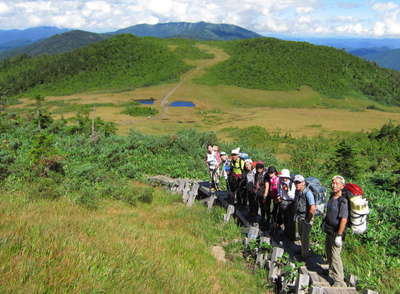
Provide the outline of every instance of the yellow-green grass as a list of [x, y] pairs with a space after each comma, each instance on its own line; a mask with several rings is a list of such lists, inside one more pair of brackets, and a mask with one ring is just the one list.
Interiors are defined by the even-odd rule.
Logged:
[[188, 208], [181, 204], [178, 197], [158, 191], [153, 204], [139, 204], [136, 208], [117, 201], [102, 201], [98, 209], [89, 210], [65, 198], [54, 201], [46, 200], [31, 200], [28, 195], [17, 194], [0, 196], [0, 293], [256, 293], [265, 292], [262, 278], [251, 273], [244, 264], [241, 256], [232, 256], [226, 263], [216, 260], [211, 251], [213, 245], [240, 238], [240, 229], [233, 223], [224, 225], [222, 221], [221, 210], [215, 210], [212, 214], [200, 205]]
[[[291, 91], [269, 91], [241, 88], [233, 86], [209, 86], [196, 84], [194, 79], [202, 75], [207, 68], [225, 60], [229, 57], [222, 49], [199, 43], [199, 48], [214, 55], [214, 59], [194, 60], [187, 60], [194, 68], [183, 75], [179, 83], [165, 84], [121, 92], [117, 91], [82, 93], [75, 95], [59, 97], [48, 97], [47, 100], [72, 100], [78, 97], [82, 99], [73, 103], [114, 103], [116, 107], [98, 107], [92, 115], [99, 116], [107, 121], [112, 121], [116, 123], [120, 134], [127, 134], [130, 128], [147, 133], [155, 134], [174, 133], [180, 129], [189, 127], [204, 130], [218, 130], [228, 127], [245, 127], [253, 125], [261, 126], [271, 131], [278, 129], [296, 136], [305, 135], [317, 135], [321, 133], [341, 131], [350, 132], [365, 130], [379, 127], [389, 120], [400, 121], [400, 108], [384, 106], [366, 99], [348, 97], [341, 99], [335, 99], [324, 97], [307, 86]], [[122, 107], [117, 104], [135, 99], [146, 99], [155, 98], [155, 103], [152, 107], [156, 108], [159, 112], [157, 116], [147, 118], [139, 117], [134, 118], [127, 115], [121, 114]], [[195, 108], [180, 108], [164, 107], [169, 103], [178, 100], [190, 101], [196, 104]], [[25, 107], [29, 100], [22, 100], [24, 103], [15, 107]], [[165, 96], [176, 88], [169, 98]], [[383, 111], [368, 110], [368, 108], [375, 108]], [[63, 115], [67, 117], [74, 115], [73, 113]]]

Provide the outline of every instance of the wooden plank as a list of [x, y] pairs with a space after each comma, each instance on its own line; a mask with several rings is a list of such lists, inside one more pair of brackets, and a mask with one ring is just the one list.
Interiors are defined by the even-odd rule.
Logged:
[[311, 284], [314, 286], [330, 287], [330, 283], [324, 278], [317, 273], [318, 272], [308, 271], [309, 277], [310, 275]]
[[316, 286], [318, 287], [312, 287], [311, 293], [320, 294], [358, 294], [356, 288], [350, 287], [320, 287]]

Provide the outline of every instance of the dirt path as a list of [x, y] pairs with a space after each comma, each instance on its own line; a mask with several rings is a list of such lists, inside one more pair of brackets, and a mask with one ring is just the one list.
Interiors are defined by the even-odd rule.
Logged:
[[193, 78], [200, 76], [204, 73], [205, 69], [223, 61], [228, 60], [229, 56], [226, 52], [221, 49], [202, 44], [196, 46], [201, 50], [214, 55], [214, 58], [210, 59], [192, 60], [187, 61], [187, 63], [195, 67], [182, 75], [180, 82], [177, 84], [169, 91], [163, 96], [160, 103], [162, 110], [159, 117], [164, 118], [168, 117], [168, 112], [169, 98], [180, 88], [185, 84], [190, 83]]

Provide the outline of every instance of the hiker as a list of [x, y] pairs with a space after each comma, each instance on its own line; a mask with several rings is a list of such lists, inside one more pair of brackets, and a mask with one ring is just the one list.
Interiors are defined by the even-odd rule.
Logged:
[[211, 190], [215, 190], [218, 184], [216, 178], [217, 178], [217, 174], [218, 164], [216, 157], [216, 154], [213, 149], [213, 145], [209, 144], [207, 146], [206, 162], [208, 169], [210, 177], [210, 182], [209, 180]]
[[215, 145], [213, 147], [213, 152], [214, 152], [217, 163], [217, 164], [218, 170], [221, 164], [221, 160], [222, 162], [220, 151], [219, 146]]
[[284, 225], [284, 233], [290, 240], [294, 241], [295, 238], [294, 233], [294, 221], [293, 223], [294, 215], [295, 185], [291, 178], [289, 169], [282, 169], [281, 174], [279, 175], [278, 198], [279, 207], [278, 224], [279, 226]]
[[316, 211], [316, 205], [313, 193], [310, 189], [306, 187], [305, 178], [301, 175], [296, 175], [294, 178], [294, 182], [296, 190], [295, 193], [295, 224], [298, 229], [300, 235], [301, 247], [301, 255], [303, 259], [307, 259], [309, 252], [309, 235], [312, 227], [312, 223], [313, 217]]
[[345, 233], [345, 231], [349, 216], [349, 210], [347, 197], [344, 194], [345, 179], [341, 176], [337, 175], [332, 178], [331, 186], [332, 190], [331, 197], [327, 204], [327, 210], [323, 225], [324, 232], [326, 233], [325, 250], [329, 267], [329, 276], [334, 280], [333, 287], [346, 287], [346, 283], [344, 281], [343, 264], [340, 256]]
[[229, 158], [226, 153], [227, 152], [222, 152], [220, 153], [221, 161], [221, 171], [220, 176], [223, 176], [226, 181], [228, 179], [228, 175], [230, 171], [230, 162]]
[[244, 168], [244, 160], [239, 157], [240, 152], [240, 148], [236, 148], [231, 151], [230, 172], [228, 178], [229, 189], [230, 191], [229, 200], [230, 204], [234, 204], [235, 200], [236, 198], [237, 200], [237, 192]]
[[243, 172], [242, 177], [239, 184], [239, 187], [237, 195], [238, 201], [238, 205], [243, 206], [247, 206], [248, 200], [248, 185], [251, 186], [254, 181], [253, 168], [253, 161], [249, 158], [243, 161], [245, 163]]
[[265, 177], [266, 173], [264, 163], [262, 162], [257, 162], [255, 166], [254, 175], [254, 182], [253, 189], [252, 193], [249, 193], [249, 200], [250, 216], [253, 217], [257, 217], [260, 204], [259, 198], [260, 199], [262, 199], [264, 194], [265, 184]]
[[278, 187], [279, 179], [276, 168], [274, 166], [270, 166], [266, 172], [264, 181], [265, 185], [264, 194], [261, 200], [260, 206], [261, 208], [261, 218], [262, 222], [264, 222], [266, 216], [266, 225], [268, 226], [270, 225], [271, 217], [271, 202], [276, 200], [277, 199], [278, 191]]
[[215, 145], [213, 147], [213, 151], [215, 155], [216, 163], [217, 161], [216, 169], [214, 177], [215, 185], [216, 190], [220, 190], [219, 183], [220, 176], [221, 172], [220, 167], [221, 169], [221, 164], [222, 160], [221, 158], [219, 146]]

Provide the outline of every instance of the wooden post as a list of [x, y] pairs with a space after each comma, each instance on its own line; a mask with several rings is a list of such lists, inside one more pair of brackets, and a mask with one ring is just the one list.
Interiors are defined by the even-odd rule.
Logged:
[[228, 205], [227, 207], [227, 211], [225, 215], [224, 213], [224, 221], [225, 223], [229, 222], [230, 218], [234, 213], [235, 212], [235, 208], [234, 205]]
[[188, 203], [187, 202], [189, 198], [189, 193], [191, 186], [192, 183], [190, 181], [186, 181], [186, 183], [183, 190], [183, 194], [182, 198], [184, 203]]
[[296, 294], [305, 294], [306, 292], [305, 290], [308, 288], [310, 281], [309, 275], [307, 274], [308, 275], [300, 273], [299, 272], [296, 282]]
[[283, 248], [278, 247], [274, 247], [273, 250], [271, 258], [271, 261], [269, 269], [268, 277], [270, 281], [273, 281], [278, 278], [279, 274], [279, 268], [276, 264], [277, 259], [283, 256], [284, 251]]
[[189, 193], [189, 197], [187, 202], [187, 206], [192, 206], [194, 203], [195, 199], [197, 196], [198, 195], [199, 183], [195, 182], [197, 183], [194, 183], [190, 192]]
[[248, 235], [247, 235], [250, 240], [256, 240], [259, 234], [259, 227], [258, 223], [253, 224], [255, 225], [249, 227]]

